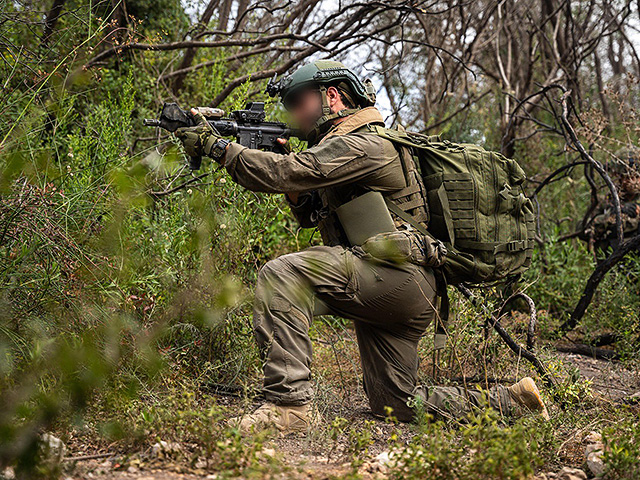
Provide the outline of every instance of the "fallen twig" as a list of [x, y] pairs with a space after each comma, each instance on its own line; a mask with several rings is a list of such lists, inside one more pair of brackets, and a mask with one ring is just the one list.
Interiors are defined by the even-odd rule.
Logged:
[[101, 453], [103, 454], [98, 454], [86, 455], [66, 457], [61, 461], [63, 461], [67, 462], [68, 461], [84, 461], [88, 460], [106, 458], [115, 456], [115, 454], [113, 453]]
[[531, 349], [534, 348], [535, 338], [535, 328], [537, 321], [537, 310], [534, 301], [527, 295], [521, 292], [513, 295], [506, 300], [500, 310], [497, 318], [501, 318], [505, 312], [508, 305], [513, 301], [520, 298], [526, 301], [528, 305], [530, 317], [527, 332], [527, 347]]
[[609, 270], [619, 262], [629, 252], [640, 248], [640, 234], [639, 234], [622, 243], [612, 252], [612, 254], [599, 264], [589, 278], [585, 287], [582, 295], [569, 319], [560, 326], [558, 333], [562, 334], [574, 328], [583, 316], [599, 284]]
[[461, 284], [456, 287], [474, 306], [482, 308], [487, 316], [488, 321], [508, 346], [518, 357], [522, 357], [529, 361], [538, 372], [543, 380], [549, 387], [554, 388], [555, 383], [551, 375], [544, 365], [533, 353], [519, 345], [508, 333], [489, 309], [465, 286]]
[[597, 359], [610, 360], [615, 360], [619, 359], [619, 354], [614, 350], [595, 347], [584, 344], [575, 344], [571, 345], [564, 345], [556, 346], [555, 349], [560, 352], [576, 354]]

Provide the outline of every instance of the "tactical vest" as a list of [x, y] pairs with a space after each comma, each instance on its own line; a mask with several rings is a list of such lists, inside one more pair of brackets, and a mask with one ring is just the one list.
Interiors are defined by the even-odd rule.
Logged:
[[[409, 216], [413, 222], [424, 228], [428, 226], [429, 216], [427, 194], [415, 163], [412, 159], [410, 148], [395, 145], [399, 155], [405, 186], [398, 190], [390, 192], [382, 192], [387, 202], [397, 206], [398, 210]], [[335, 213], [337, 207], [355, 198], [377, 188], [368, 185], [350, 184], [337, 187], [331, 187], [318, 190], [318, 207], [316, 220], [325, 245], [334, 245], [351, 246]], [[408, 226], [407, 220], [391, 210], [391, 214], [396, 228], [402, 228]], [[364, 125], [352, 133], [370, 132], [373, 125]], [[327, 206], [333, 204], [333, 209]]]

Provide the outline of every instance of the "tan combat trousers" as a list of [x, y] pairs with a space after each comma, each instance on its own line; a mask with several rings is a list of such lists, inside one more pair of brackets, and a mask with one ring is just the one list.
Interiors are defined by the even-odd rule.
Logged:
[[381, 264], [359, 256], [344, 248], [319, 246], [280, 257], [267, 263], [259, 272], [254, 309], [254, 329], [264, 364], [264, 393], [268, 401], [278, 404], [304, 404], [312, 399], [311, 371], [312, 345], [308, 333], [318, 303], [326, 305], [330, 313], [354, 321], [364, 377], [364, 387], [374, 414], [384, 415], [386, 405], [400, 421], [411, 421], [416, 415], [409, 402], [416, 396], [421, 397], [427, 410], [435, 414], [458, 417], [473, 407], [487, 402], [496, 409], [507, 411], [509, 404], [509, 395], [504, 387], [496, 387], [489, 392], [469, 391], [454, 387], [435, 387], [428, 389], [417, 385], [418, 359], [417, 344], [436, 315], [435, 279], [431, 270], [410, 264], [398, 265]]

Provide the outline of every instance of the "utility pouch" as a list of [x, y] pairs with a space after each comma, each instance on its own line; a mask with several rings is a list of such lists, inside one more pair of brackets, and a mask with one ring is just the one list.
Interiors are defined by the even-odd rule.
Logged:
[[378, 259], [400, 264], [407, 262], [418, 264], [423, 264], [424, 260], [424, 255], [422, 249], [417, 245], [413, 235], [406, 231], [383, 232], [367, 239], [362, 245], [362, 249], [371, 256]]
[[352, 246], [359, 246], [365, 243], [366, 240], [381, 233], [392, 232], [396, 230], [393, 220], [382, 195], [380, 192], [370, 191], [338, 207], [335, 212], [349, 241]]

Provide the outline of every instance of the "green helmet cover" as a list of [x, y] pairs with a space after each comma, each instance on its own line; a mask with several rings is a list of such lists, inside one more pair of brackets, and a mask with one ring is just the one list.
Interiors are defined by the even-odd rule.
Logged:
[[294, 94], [308, 88], [325, 85], [336, 84], [342, 82], [346, 83], [354, 96], [358, 107], [365, 107], [375, 105], [375, 92], [372, 84], [368, 81], [362, 82], [356, 75], [356, 74], [340, 62], [329, 60], [319, 60], [307, 64], [299, 68], [290, 76], [285, 78], [281, 81], [279, 93], [283, 104], [286, 106], [288, 101], [292, 98]]

